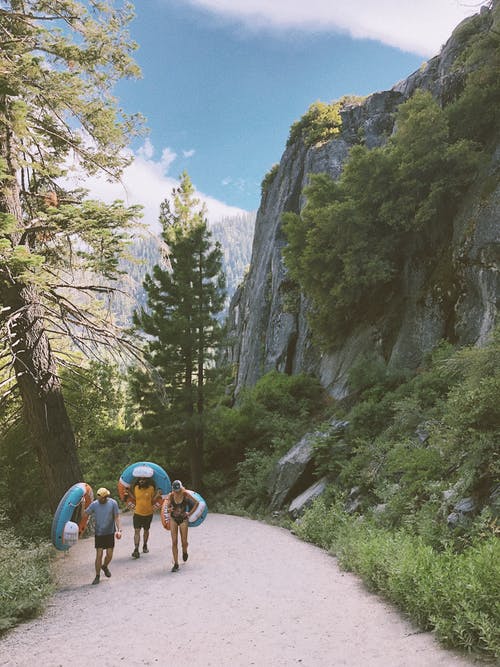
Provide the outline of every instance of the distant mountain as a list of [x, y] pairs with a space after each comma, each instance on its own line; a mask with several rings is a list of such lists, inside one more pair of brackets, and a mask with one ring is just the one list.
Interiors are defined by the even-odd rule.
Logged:
[[223, 265], [226, 278], [227, 291], [226, 310], [234, 293], [241, 282], [250, 263], [256, 215], [255, 211], [232, 217], [225, 217], [210, 225], [214, 240], [220, 242], [223, 253]]
[[[160, 236], [155, 236], [151, 234], [134, 240], [129, 250], [130, 257], [121, 263], [122, 277], [114, 286], [118, 288], [118, 292], [112, 296], [111, 307], [119, 324], [123, 326], [131, 325], [133, 311], [146, 305], [146, 297], [142, 284], [147, 273], [151, 273], [153, 266], [162, 262], [162, 240]], [[221, 316], [225, 317], [231, 298], [239, 285], [250, 262], [255, 221], [256, 216], [255, 211], [231, 217], [225, 217], [209, 225], [214, 241], [218, 241], [221, 245], [223, 256], [223, 266], [226, 277], [227, 289], [227, 296], [225, 309]]]

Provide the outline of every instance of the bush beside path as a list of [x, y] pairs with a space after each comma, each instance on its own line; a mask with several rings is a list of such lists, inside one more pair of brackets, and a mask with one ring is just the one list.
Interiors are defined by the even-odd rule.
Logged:
[[124, 536], [116, 547], [109, 580], [102, 576], [99, 586], [92, 586], [94, 553], [93, 538], [82, 540], [67, 553], [57, 555], [58, 589], [40, 618], [20, 625], [0, 640], [0, 666], [21, 667], [34, 663], [42, 667], [149, 665], [187, 663], [194, 667], [244, 667], [253, 665], [317, 667], [321, 665], [383, 667], [459, 667], [476, 664], [473, 660], [442, 648], [430, 633], [421, 633], [394, 608], [366, 590], [357, 577], [338, 568], [336, 560], [317, 547], [300, 541], [286, 530], [244, 518], [210, 513], [203, 525], [189, 531], [190, 557], [177, 573], [171, 573], [170, 537], [155, 514], [151, 531], [150, 552], [133, 561], [133, 531], [130, 515], [123, 515]]

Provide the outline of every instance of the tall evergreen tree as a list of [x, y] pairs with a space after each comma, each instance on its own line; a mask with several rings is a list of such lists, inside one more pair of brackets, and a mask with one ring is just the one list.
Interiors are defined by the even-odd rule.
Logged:
[[2, 400], [18, 391], [52, 509], [70, 484], [82, 479], [73, 433], [63, 400], [54, 341], [61, 336], [68, 336], [87, 353], [97, 339], [110, 341], [111, 327], [102, 325], [94, 313], [94, 296], [106, 290], [88, 276], [97, 272], [111, 279], [117, 270], [117, 258], [126, 239], [126, 229], [139, 211], [125, 208], [119, 201], [110, 206], [85, 200], [85, 192], [64, 190], [60, 182], [71, 162], [84, 173], [103, 171], [111, 178], [117, 178], [128, 161], [123, 149], [139, 127], [138, 118], [128, 118], [118, 109], [111, 90], [118, 79], [139, 74], [130, 54], [135, 46], [129, 39], [127, 27], [133, 13], [129, 2], [57, 0], [0, 0], [0, 341], [0, 358], [13, 370], [3, 388]]
[[181, 175], [180, 186], [173, 190], [171, 200], [166, 199], [161, 206], [160, 218], [163, 239], [166, 245], [165, 268], [155, 265], [152, 276], [147, 274], [144, 285], [147, 295], [147, 309], [135, 314], [134, 323], [151, 338], [146, 347], [146, 354], [160, 381], [159, 389], [163, 394], [163, 407], [167, 415], [158, 414], [158, 405], [148, 401], [149, 409], [156, 413], [157, 423], [164, 423], [165, 417], [188, 456], [192, 486], [201, 489], [203, 468], [205, 391], [208, 370], [212, 365], [221, 334], [221, 328], [216, 317], [223, 307], [225, 280], [222, 270], [222, 252], [218, 243], [213, 245], [205, 217], [205, 209], [194, 196], [194, 188], [186, 172]]

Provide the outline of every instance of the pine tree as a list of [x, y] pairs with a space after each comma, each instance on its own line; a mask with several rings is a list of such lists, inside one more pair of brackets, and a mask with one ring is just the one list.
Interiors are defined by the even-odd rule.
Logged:
[[58, 371], [57, 340], [64, 335], [89, 354], [96, 340], [111, 341], [111, 327], [102, 325], [94, 311], [94, 296], [107, 291], [88, 275], [101, 274], [110, 279], [115, 275], [121, 250], [127, 238], [126, 229], [139, 212], [116, 201], [112, 206], [85, 200], [85, 191], [66, 191], [61, 184], [69, 164], [76, 164], [83, 173], [105, 172], [110, 178], [117, 178], [128, 161], [123, 150], [140, 125], [137, 118], [129, 118], [118, 110], [111, 91], [118, 78], [137, 76], [138, 70], [130, 55], [135, 46], [130, 42], [126, 28], [133, 14], [130, 3], [63, 0], [1, 0], [0, 5], [0, 308], [0, 359], [13, 370], [2, 384], [2, 401], [18, 392], [22, 400], [24, 418], [28, 427], [52, 508], [72, 483], [82, 480], [73, 433], [64, 403]]
[[146, 355], [160, 380], [165, 415], [158, 414], [158, 406], [148, 402], [159, 423], [168, 422], [170, 431], [175, 433], [189, 459], [191, 482], [195, 488], [201, 488], [203, 469], [205, 392], [207, 381], [207, 370], [212, 366], [221, 335], [221, 329], [216, 316], [223, 307], [225, 280], [222, 271], [222, 254], [219, 244], [212, 245], [204, 210], [194, 196], [194, 188], [187, 173], [182, 173], [179, 188], [173, 189], [171, 201], [167, 199], [161, 205], [160, 218], [163, 239], [166, 245], [165, 268], [155, 265], [152, 276], [147, 274], [144, 285], [147, 295], [147, 309], [135, 314], [134, 319], [135, 325], [151, 338], [146, 347]]

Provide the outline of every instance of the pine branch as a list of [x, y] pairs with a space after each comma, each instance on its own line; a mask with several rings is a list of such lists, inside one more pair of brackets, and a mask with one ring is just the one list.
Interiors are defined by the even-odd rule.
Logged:
[[[46, 304], [42, 304], [43, 308], [59, 320], [60, 334], [69, 336], [73, 343], [85, 354], [90, 354], [93, 358], [101, 360], [101, 356], [95, 352], [102, 346], [113, 352], [113, 357], [123, 358], [123, 354], [130, 355], [143, 365], [143, 357], [141, 348], [125, 338], [123, 330], [109, 321], [104, 329], [104, 323], [92, 320], [89, 313], [80, 309], [64, 297], [59, 297], [66, 302], [66, 306], [60, 308], [59, 313], [50, 308]], [[76, 333], [71, 329], [70, 325], [83, 328], [89, 334]], [[46, 317], [52, 325], [57, 326], [52, 318]], [[63, 306], [59, 300], [58, 305]]]
[[[62, 288], [68, 288], [73, 289], [79, 291], [88, 291], [95, 292], [110, 293], [119, 292], [120, 290], [108, 286], [92, 285], [76, 285], [69, 283], [63, 283], [61, 284], [52, 284], [51, 287], [55, 289]], [[122, 291], [123, 295], [127, 292]]]
[[68, 22], [72, 20], [77, 20], [81, 17], [76, 16], [65, 16], [59, 12], [56, 16], [42, 15], [38, 15], [26, 12], [24, 13], [0, 9], [0, 16], [7, 16], [10, 18], [16, 18], [26, 23], [32, 27], [30, 21], [51, 21], [64, 20]]
[[[0, 429], [0, 435], [3, 440], [11, 430], [15, 427], [22, 422], [22, 410], [16, 410], [13, 415], [7, 418], [3, 418], [2, 423]], [[0, 403], [1, 406], [1, 400]]]
[[1, 395], [0, 396], [0, 408], [5, 403], [7, 398], [13, 394], [18, 388], [18, 384], [16, 383], [15, 385]]

